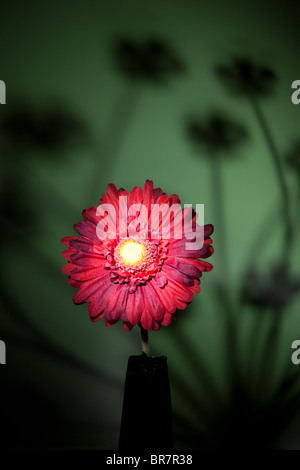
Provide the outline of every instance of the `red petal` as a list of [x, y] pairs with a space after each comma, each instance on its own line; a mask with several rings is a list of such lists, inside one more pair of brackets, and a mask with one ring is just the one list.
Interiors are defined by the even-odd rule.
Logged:
[[171, 313], [166, 312], [164, 316], [163, 321], [161, 323], [162, 326], [167, 326], [171, 324], [171, 323], [175, 318], [175, 316], [170, 314]]
[[102, 242], [100, 242], [100, 240], [98, 245], [91, 241], [87, 239], [78, 237], [75, 241], [71, 241], [71, 246], [78, 251], [80, 251], [91, 254], [96, 254], [99, 256], [105, 257], [101, 253], [102, 249], [103, 251]]
[[82, 213], [83, 218], [88, 221], [92, 222], [93, 224], [97, 224], [99, 219], [100, 218], [96, 215], [97, 209], [98, 208], [94, 206], [83, 210]]
[[[100, 290], [106, 287], [107, 283], [107, 282], [104, 276], [103, 280], [98, 278], [83, 282], [80, 287], [79, 291], [74, 295], [73, 300], [75, 304], [85, 303], [83, 302], [91, 301], [96, 292], [98, 296]], [[110, 284], [112, 284], [111, 283], [109, 278], [107, 274], [107, 278]]]
[[159, 331], [159, 330], [161, 327], [161, 325], [157, 322], [154, 320], [153, 321], [153, 325], [152, 329], [155, 331]]
[[69, 248], [67, 249], [62, 252], [62, 256], [69, 262], [71, 262], [71, 255], [75, 253], [77, 251], [73, 248]]
[[94, 310], [92, 303], [91, 301], [88, 305], [88, 310], [90, 318], [92, 322], [95, 322], [99, 320], [104, 317], [104, 312], [100, 313], [96, 313]]
[[167, 278], [160, 272], [158, 272], [157, 274], [156, 272], [155, 279], [160, 288], [163, 288], [167, 283]]
[[[186, 258], [169, 257], [165, 260], [165, 264], [169, 265], [175, 268], [184, 274], [191, 277], [196, 278], [194, 279], [201, 277], [202, 274], [200, 269], [199, 269], [194, 265], [190, 263], [186, 262]], [[201, 260], [196, 260], [199, 261]]]
[[175, 299], [178, 299], [187, 303], [191, 302], [193, 295], [189, 288], [180, 283], [176, 281], [169, 279], [168, 281], [168, 285], [167, 285], [171, 290]]
[[152, 329], [153, 320], [152, 316], [148, 310], [144, 310], [141, 317], [139, 325], [146, 330], [148, 330]]
[[72, 271], [76, 268], [76, 267], [77, 266], [72, 263], [68, 263], [67, 265], [63, 266], [62, 271], [65, 274], [70, 275]]
[[144, 301], [142, 289], [141, 287], [137, 287], [136, 291], [133, 293], [128, 294], [126, 308], [125, 312], [128, 320], [132, 325], [136, 325], [139, 321], [144, 307]]
[[121, 315], [126, 308], [126, 304], [128, 292], [128, 285], [118, 285], [110, 294], [109, 298], [107, 300], [106, 305], [104, 311], [105, 318], [110, 321], [114, 321], [120, 318]]
[[75, 230], [81, 235], [99, 244], [101, 241], [98, 237], [96, 231], [96, 225], [89, 221], [84, 221], [78, 223], [74, 225]]
[[113, 205], [116, 211], [116, 214], [120, 213], [119, 212], [119, 192], [115, 185], [113, 184], [108, 184], [106, 194], [107, 192], [108, 202]]
[[172, 200], [172, 204], [180, 204], [181, 202], [178, 195], [174, 194], [173, 194], [170, 196]]
[[68, 279], [68, 281], [71, 286], [76, 288], [80, 288], [82, 284], [81, 282], [74, 280], [69, 276]]
[[185, 258], [197, 258], [204, 257], [207, 253], [207, 248], [205, 244], [202, 245], [201, 248], [197, 248], [199, 245], [195, 243], [195, 249], [191, 250], [186, 250], [187, 243], [191, 243], [191, 241], [190, 241], [185, 238], [178, 240], [170, 240], [170, 242], [168, 248], [168, 252], [170, 256], [173, 256]]
[[76, 264], [81, 266], [100, 267], [104, 266], [106, 262], [106, 260], [101, 256], [96, 254], [90, 255], [80, 251], [75, 251], [75, 253], [72, 253], [70, 257], [71, 261]]
[[148, 313], [153, 319], [157, 321], [161, 321], [164, 315], [164, 309], [157, 295], [155, 290], [151, 287], [151, 283], [147, 283], [147, 285], [143, 286], [144, 304], [144, 309], [148, 311]]
[[175, 312], [176, 308], [176, 305], [173, 292], [169, 289], [168, 284], [163, 288], [160, 288], [158, 284], [157, 283], [155, 278], [151, 279], [151, 284], [165, 310], [171, 313]]
[[128, 197], [128, 206], [130, 206], [134, 204], [140, 204], [142, 201], [143, 194], [142, 190], [139, 186], [135, 186], [129, 194]]
[[175, 268], [165, 263], [162, 267], [162, 271], [161, 271], [168, 279], [169, 280], [171, 279], [187, 286], [192, 286], [193, 284], [193, 280], [189, 277], [181, 272]]
[[106, 306], [107, 300], [113, 290], [116, 289], [116, 285], [112, 283], [108, 277], [104, 280], [103, 280], [99, 288], [91, 300], [88, 307], [89, 313], [92, 321], [95, 321], [102, 317]]
[[153, 190], [154, 196], [154, 203], [156, 202], [158, 198], [164, 194], [162, 190], [160, 188], [156, 188]]
[[200, 292], [200, 285], [199, 287], [200, 281], [198, 280], [194, 280], [194, 286], [190, 288], [190, 289], [193, 294], [199, 294]]
[[110, 320], [105, 319], [105, 326], [110, 327], [112, 326], [119, 321], [119, 319], [115, 320], [108, 321]]
[[156, 203], [157, 204], [166, 204], [170, 205], [172, 204], [172, 200], [171, 197], [164, 193], [162, 195], [157, 198]]
[[125, 331], [130, 332], [133, 327], [133, 325], [132, 325], [128, 322], [123, 322], [123, 327]]
[[67, 237], [63, 237], [61, 240], [62, 243], [67, 246], [70, 247], [70, 242], [71, 240], [75, 240], [78, 238], [74, 236], [65, 236]]
[[85, 281], [96, 278], [100, 279], [108, 275], [108, 271], [103, 268], [105, 267], [95, 267], [89, 268], [85, 266], [80, 266], [72, 265], [74, 266], [72, 274], [72, 278], [79, 281]]
[[148, 215], [150, 215], [151, 210], [151, 206], [154, 202], [153, 185], [153, 181], [147, 180], [146, 181], [143, 190], [143, 204], [147, 207], [148, 211]]
[[205, 261], [199, 260], [202, 267], [202, 269], [200, 270], [204, 271], [209, 272], [213, 269], [213, 265]]

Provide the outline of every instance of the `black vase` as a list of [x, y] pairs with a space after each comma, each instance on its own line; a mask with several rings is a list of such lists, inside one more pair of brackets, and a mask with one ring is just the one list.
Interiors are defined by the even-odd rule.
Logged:
[[171, 399], [167, 363], [167, 357], [147, 357], [145, 353], [140, 356], [131, 356], [129, 357], [126, 377], [119, 445], [119, 450], [123, 451], [128, 449], [144, 451], [173, 450], [172, 415]]

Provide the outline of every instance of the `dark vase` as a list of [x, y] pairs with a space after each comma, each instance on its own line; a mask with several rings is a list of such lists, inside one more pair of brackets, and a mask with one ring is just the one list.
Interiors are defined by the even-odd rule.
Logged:
[[171, 398], [166, 357], [147, 357], [145, 353], [140, 356], [131, 356], [129, 357], [126, 377], [119, 445], [119, 450], [123, 451], [128, 449], [144, 451], [173, 450], [172, 415]]

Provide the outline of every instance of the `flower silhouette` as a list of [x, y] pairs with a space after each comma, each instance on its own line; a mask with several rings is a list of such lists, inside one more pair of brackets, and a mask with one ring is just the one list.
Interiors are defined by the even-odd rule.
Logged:
[[203, 120], [196, 118], [189, 119], [187, 126], [187, 134], [197, 147], [200, 146], [205, 148], [209, 154], [223, 152], [229, 152], [236, 146], [243, 142], [247, 136], [247, 130], [241, 125], [236, 123], [220, 114], [213, 114], [205, 120]]
[[288, 272], [286, 266], [280, 264], [273, 267], [267, 274], [263, 275], [251, 269], [246, 275], [244, 282], [243, 293], [243, 297], [245, 301], [255, 306], [263, 308], [269, 308], [279, 312], [286, 308], [293, 299], [300, 291], [300, 279], [294, 279]]
[[163, 82], [168, 76], [183, 71], [183, 64], [175, 55], [170, 48], [159, 39], [153, 38], [143, 42], [139, 42], [128, 39], [121, 39], [116, 42], [115, 47], [115, 57], [117, 64], [119, 70], [129, 78], [135, 80], [146, 80], [156, 82]]
[[260, 96], [268, 95], [272, 93], [276, 82], [276, 76], [272, 69], [268, 67], [259, 65], [255, 63], [248, 57], [239, 57], [234, 59], [230, 65], [219, 65], [216, 70], [217, 74], [230, 91], [237, 95]]
[[[69, 248], [62, 253], [68, 263], [62, 271], [69, 275], [70, 284], [79, 289], [73, 298], [75, 304], [88, 303], [88, 309], [91, 320], [95, 322], [104, 316], [106, 326], [111, 326], [122, 318], [124, 329], [128, 331], [136, 324], [147, 330], [156, 330], [171, 323], [174, 318], [176, 309], [183, 309], [192, 301], [193, 295], [200, 292], [199, 284], [202, 272], [212, 270], [212, 264], [197, 258], [207, 258], [213, 254], [211, 235], [213, 231], [213, 225], [199, 226], [196, 222], [196, 215], [191, 208], [181, 209], [180, 201], [177, 195], [168, 196], [159, 189], [153, 189], [153, 182], [147, 180], [143, 188], [135, 187], [129, 193], [123, 189], [118, 189], [112, 184], [107, 185], [107, 193], [103, 195], [99, 202], [99, 209], [103, 203], [112, 205], [116, 213], [117, 230], [113, 230], [108, 222], [106, 237], [99, 237], [99, 224], [103, 224], [106, 216], [99, 214], [97, 207], [92, 207], [83, 211], [84, 221], [73, 226], [82, 237], [69, 236], [61, 240]], [[153, 207], [168, 208], [161, 218]], [[188, 229], [181, 230], [183, 223], [190, 216], [191, 222]], [[203, 229], [205, 241], [197, 242], [197, 235]], [[124, 196], [130, 210], [127, 215], [123, 210]], [[186, 246], [188, 241], [195, 240], [195, 245], [191, 247]], [[136, 229], [132, 236], [132, 226]], [[130, 212], [134, 206], [134, 215]]]
[[88, 133], [85, 125], [77, 118], [67, 111], [59, 107], [53, 106], [44, 111], [40, 111], [26, 104], [15, 108], [5, 116], [1, 121], [1, 130], [3, 134], [5, 142], [15, 148], [55, 151], [63, 150], [87, 142]]

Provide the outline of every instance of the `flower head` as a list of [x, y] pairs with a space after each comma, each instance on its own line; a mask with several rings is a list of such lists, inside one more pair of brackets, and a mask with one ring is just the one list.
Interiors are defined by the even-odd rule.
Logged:
[[233, 60], [231, 64], [227, 66], [224, 65], [218, 66], [216, 72], [219, 77], [232, 93], [239, 95], [254, 96], [260, 96], [272, 94], [276, 80], [276, 76], [273, 70], [268, 67], [259, 65], [247, 57], [238, 57]]
[[40, 111], [26, 104], [24, 104], [9, 112], [0, 122], [1, 128], [5, 143], [14, 148], [21, 148], [25, 150], [37, 149], [48, 151], [59, 150], [72, 147], [79, 144], [86, 143], [88, 136], [88, 132], [86, 126], [79, 119], [63, 109], [53, 106], [44, 111]]
[[263, 275], [251, 270], [247, 273], [244, 280], [243, 293], [244, 300], [248, 303], [261, 308], [270, 308], [277, 312], [281, 312], [285, 308], [292, 302], [295, 296], [299, 294], [300, 290], [300, 284], [299, 279], [292, 277], [288, 272], [286, 266], [279, 264], [274, 266], [267, 274]]
[[136, 324], [145, 329], [157, 330], [162, 326], [168, 326], [175, 317], [176, 310], [185, 308], [192, 301], [193, 295], [200, 292], [200, 279], [202, 272], [212, 270], [212, 264], [197, 258], [207, 258], [213, 254], [211, 235], [213, 231], [213, 225], [200, 226], [196, 221], [197, 215], [190, 207], [182, 209], [177, 195], [168, 196], [158, 188], [153, 190], [153, 182], [147, 180], [143, 188], [135, 186], [130, 193], [111, 184], [107, 185], [107, 193], [102, 195], [98, 207], [92, 207], [83, 211], [84, 220], [74, 226], [80, 237], [73, 236], [63, 237], [62, 242], [69, 248], [62, 253], [68, 264], [62, 268], [69, 277], [69, 283], [78, 289], [73, 298], [75, 304], [88, 303], [88, 310], [91, 320], [95, 322], [104, 316], [106, 326], [111, 326], [122, 318], [124, 329], [128, 331]]
[[244, 126], [234, 122], [221, 114], [216, 113], [211, 115], [205, 120], [197, 118], [189, 119], [187, 126], [187, 134], [197, 147], [200, 146], [204, 147], [209, 154], [215, 154], [221, 152], [232, 152], [233, 149], [247, 138], [247, 132]]
[[181, 62], [167, 45], [159, 39], [153, 38], [142, 42], [138, 42], [127, 39], [121, 39], [116, 43], [115, 50], [116, 59], [119, 70], [131, 79], [138, 80], [143, 80], [155, 82], [163, 82], [168, 76], [182, 71], [183, 67]]

